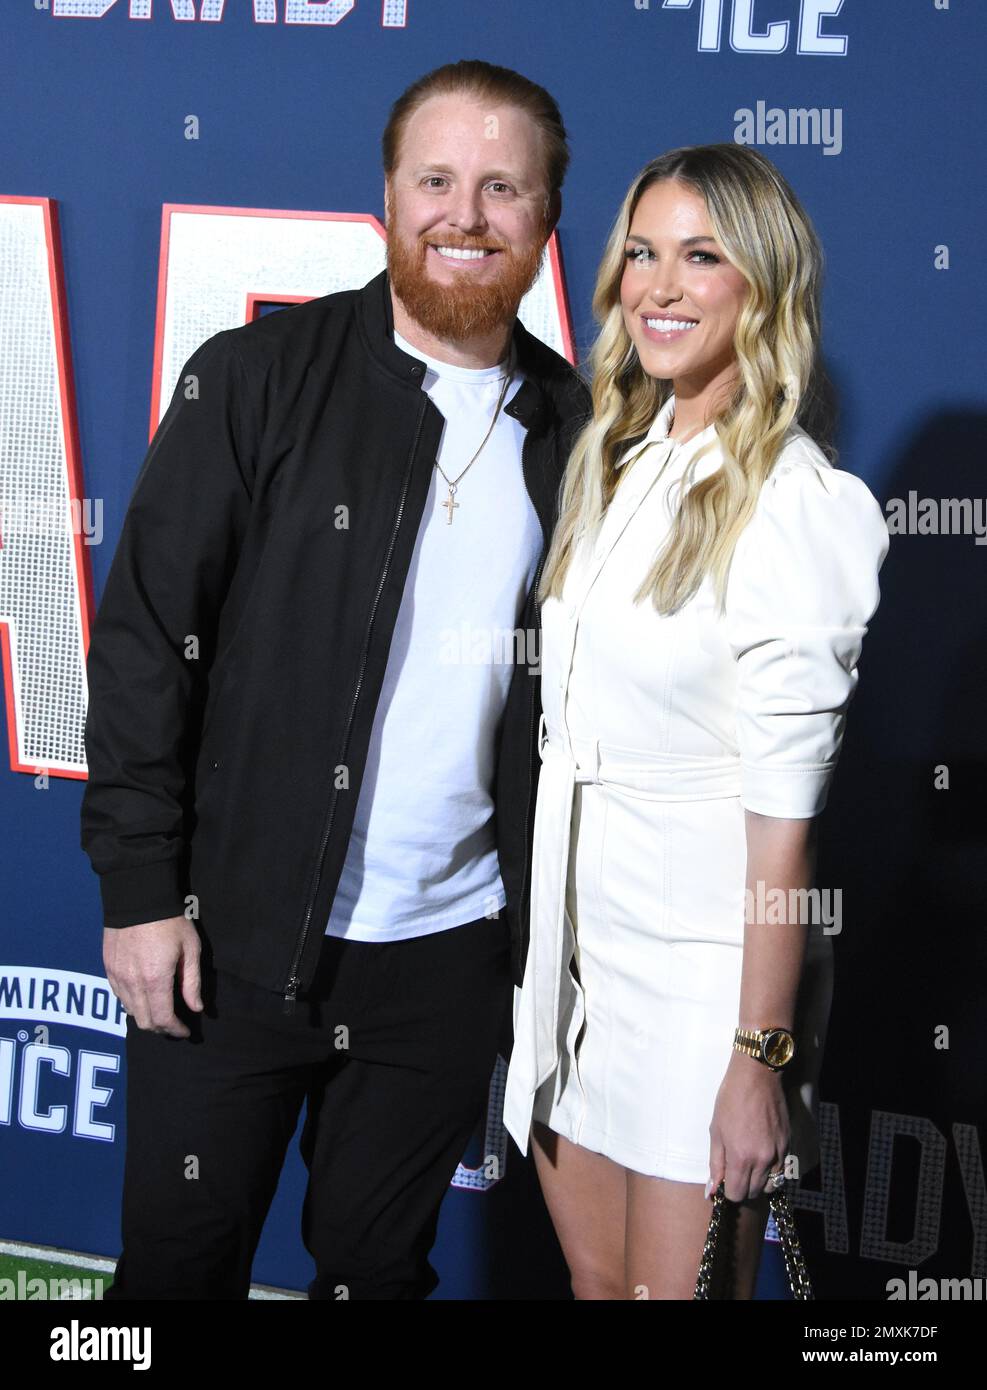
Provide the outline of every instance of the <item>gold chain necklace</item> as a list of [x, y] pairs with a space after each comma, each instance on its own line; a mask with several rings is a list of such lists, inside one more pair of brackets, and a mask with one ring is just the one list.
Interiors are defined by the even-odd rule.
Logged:
[[455, 497], [459, 482], [479, 456], [489, 439], [497, 420], [508, 389], [514, 376], [514, 369], [512, 365], [506, 374], [504, 385], [501, 391], [491, 423], [485, 436], [479, 448], [469, 462], [456, 479], [450, 480], [436, 460], [435, 465], [448, 486], [448, 495], [447, 500], [439, 504], [447, 509], [447, 524], [451, 524], [453, 520], [453, 510], [458, 509], [460, 505], [455, 501]]

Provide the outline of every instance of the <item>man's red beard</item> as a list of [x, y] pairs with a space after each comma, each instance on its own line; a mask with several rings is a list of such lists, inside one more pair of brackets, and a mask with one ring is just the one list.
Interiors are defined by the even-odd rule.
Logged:
[[[496, 279], [486, 283], [470, 283], [469, 271], [462, 274], [461, 283], [441, 284], [432, 279], [426, 267], [427, 243], [423, 237], [411, 246], [388, 229], [387, 250], [387, 269], [393, 291], [411, 317], [428, 332], [438, 338], [460, 341], [476, 336], [487, 336], [513, 321], [521, 300], [533, 284], [540, 268], [544, 246], [540, 237], [529, 250], [518, 254], [510, 246], [496, 246], [501, 263]], [[431, 243], [473, 249], [492, 248], [492, 240], [456, 238]]]

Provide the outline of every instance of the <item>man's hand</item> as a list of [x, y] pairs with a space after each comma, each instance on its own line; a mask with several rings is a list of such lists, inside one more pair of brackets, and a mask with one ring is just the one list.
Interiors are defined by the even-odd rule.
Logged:
[[112, 989], [139, 1028], [182, 1038], [190, 1037], [190, 1030], [178, 1017], [174, 1009], [174, 983], [177, 969], [181, 969], [181, 995], [189, 1010], [202, 1011], [200, 965], [201, 943], [193, 922], [182, 916], [121, 928], [105, 928], [103, 946], [104, 967]]

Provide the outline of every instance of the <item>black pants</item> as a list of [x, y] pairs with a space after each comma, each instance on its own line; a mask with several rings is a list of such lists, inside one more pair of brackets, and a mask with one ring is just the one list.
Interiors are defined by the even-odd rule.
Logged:
[[303, 1239], [317, 1266], [310, 1299], [423, 1299], [439, 1282], [427, 1258], [435, 1237], [440, 1204], [485, 1106], [496, 1057], [510, 1026], [510, 950], [506, 913], [422, 937], [385, 944], [326, 938], [313, 988], [285, 1015], [281, 997], [223, 972], [204, 971], [204, 1014], [188, 1015], [193, 1037], [179, 1040], [127, 1025], [127, 1140], [123, 1202], [123, 1249], [107, 1299], [244, 1299], [248, 1295], [253, 1257], [303, 1102], [308, 1102], [300, 1149], [310, 1174], [301, 1218]]

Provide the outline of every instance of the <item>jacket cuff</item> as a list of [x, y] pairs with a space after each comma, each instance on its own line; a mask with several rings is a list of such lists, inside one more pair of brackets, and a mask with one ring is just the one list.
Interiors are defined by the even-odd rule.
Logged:
[[185, 915], [187, 890], [184, 866], [180, 859], [171, 858], [147, 864], [105, 872], [99, 878], [105, 928], [115, 929]]

